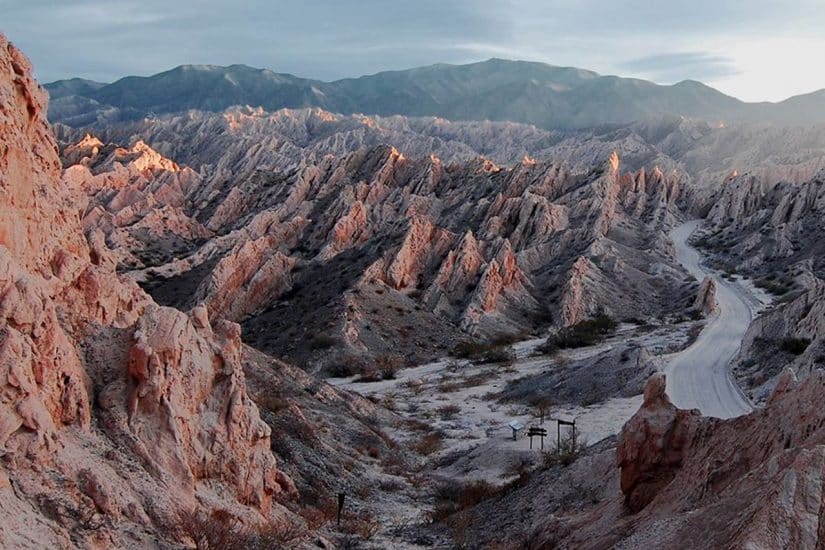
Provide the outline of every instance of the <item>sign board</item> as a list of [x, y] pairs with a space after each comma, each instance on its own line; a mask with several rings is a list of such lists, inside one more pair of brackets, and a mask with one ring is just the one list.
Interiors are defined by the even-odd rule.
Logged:
[[541, 438], [541, 449], [544, 450], [544, 438], [547, 434], [547, 430], [543, 428], [535, 427], [530, 427], [528, 431], [528, 436], [530, 439], [530, 449], [532, 449], [532, 437], [536, 436]]
[[517, 420], [512, 421], [507, 424], [512, 430], [512, 437], [514, 441], [517, 440], [517, 436], [518, 432], [524, 429], [525, 425], [521, 422]]

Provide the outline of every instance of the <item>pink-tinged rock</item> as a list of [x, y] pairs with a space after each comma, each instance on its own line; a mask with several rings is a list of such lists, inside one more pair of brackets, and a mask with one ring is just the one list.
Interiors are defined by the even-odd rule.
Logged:
[[706, 315], [710, 315], [718, 310], [718, 306], [716, 298], [716, 283], [714, 279], [710, 277], [706, 277], [702, 282], [693, 305], [694, 309], [702, 312]]
[[240, 329], [237, 324], [221, 321], [210, 327], [201, 308], [190, 317], [174, 309], [151, 306], [141, 318], [136, 328], [128, 360], [128, 382], [125, 387], [113, 386], [108, 392], [122, 391], [122, 395], [107, 394], [105, 401], [112, 406], [109, 410], [120, 428], [133, 436], [133, 450], [153, 465], [153, 470], [187, 494], [194, 494], [196, 481], [219, 476], [234, 490], [240, 502], [258, 507], [264, 513], [268, 513], [272, 495], [295, 490], [277, 472], [275, 460], [269, 449], [270, 428], [259, 418], [256, 407], [247, 394], [240, 359], [241, 348]]
[[663, 488], [672, 481], [683, 461], [695, 429], [694, 420], [701, 418], [699, 410], [684, 411], [676, 408], [665, 393], [666, 385], [665, 375], [660, 373], [651, 377], [645, 386], [644, 401], [641, 408], [622, 429], [617, 450], [617, 462], [621, 470], [621, 488], [628, 506], [632, 511], [639, 511], [649, 504]]

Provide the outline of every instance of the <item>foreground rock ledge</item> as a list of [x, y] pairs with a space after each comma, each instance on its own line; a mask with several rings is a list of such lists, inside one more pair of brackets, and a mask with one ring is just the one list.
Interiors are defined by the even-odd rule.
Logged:
[[645, 522], [679, 514], [690, 524], [706, 524], [706, 534], [730, 547], [789, 548], [818, 548], [825, 537], [820, 526], [825, 524], [823, 473], [825, 469], [825, 373], [818, 371], [800, 382], [790, 369], [785, 369], [766, 407], [737, 418], [725, 420], [703, 417], [697, 410], [681, 410], [673, 405], [665, 392], [665, 376], [657, 373], [647, 382], [643, 406], [623, 428], [617, 450], [617, 460], [621, 470], [621, 488], [629, 511], [639, 516], [633, 521]]
[[32, 78], [29, 61], [0, 34], [0, 518], [0, 548], [103, 548], [174, 547], [169, 541], [191, 543], [180, 527], [180, 517], [194, 510], [227, 514], [249, 525], [282, 523], [286, 512], [272, 501], [295, 495], [295, 485], [278, 469], [270, 448], [270, 432], [247, 393], [241, 358], [240, 327], [227, 321], [210, 321], [205, 307], [194, 308], [189, 314], [156, 305], [137, 285], [116, 275], [114, 258], [99, 235], [83, 233], [80, 216], [89, 203], [78, 177], [62, 181], [56, 145], [46, 118], [46, 95]]

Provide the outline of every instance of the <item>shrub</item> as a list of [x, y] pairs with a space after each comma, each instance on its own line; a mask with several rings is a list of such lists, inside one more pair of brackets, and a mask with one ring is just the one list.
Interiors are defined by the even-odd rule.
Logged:
[[599, 342], [606, 336], [612, 333], [619, 324], [611, 317], [605, 314], [601, 314], [596, 317], [564, 328], [554, 335], [549, 337], [539, 348], [543, 353], [551, 353], [559, 349], [577, 348], [589, 346], [593, 345]]
[[512, 347], [507, 346], [505, 347], [495, 347], [486, 351], [478, 362], [483, 363], [512, 363], [515, 359], [515, 353]]
[[473, 359], [479, 356], [486, 351], [487, 347], [483, 344], [476, 341], [460, 341], [455, 347], [452, 353], [454, 357], [466, 359]]
[[462, 482], [453, 480], [441, 484], [436, 491], [436, 502], [434, 510], [429, 514], [433, 522], [440, 522], [457, 513], [472, 507], [498, 494], [499, 489], [484, 480], [479, 480], [468, 482]]
[[381, 527], [379, 522], [366, 512], [362, 512], [355, 517], [346, 518], [346, 514], [342, 521], [341, 530], [345, 533], [357, 536], [364, 540], [368, 540], [372, 538], [377, 534]]
[[368, 365], [365, 359], [361, 357], [350, 355], [346, 355], [339, 358], [326, 369], [330, 377], [339, 378], [345, 378], [364, 373], [367, 369]]
[[310, 341], [310, 345], [312, 349], [317, 350], [321, 350], [328, 349], [335, 346], [338, 342], [338, 339], [336, 337], [326, 334], [318, 334]]
[[377, 370], [373, 369], [369, 369], [354, 380], [354, 382], [361, 383], [371, 383], [380, 381], [382, 379]]
[[544, 452], [544, 464], [547, 468], [559, 465], [564, 466], [568, 466], [575, 462], [579, 457], [583, 455], [587, 447], [586, 441], [580, 439], [570, 430], [557, 445], [557, 449]]
[[278, 393], [269, 393], [263, 392], [258, 394], [255, 401], [258, 407], [272, 412], [273, 413], [277, 413], [288, 408], [289, 406], [289, 401]]
[[454, 404], [441, 406], [437, 411], [443, 420], [451, 420], [461, 411], [461, 407]]
[[440, 432], [432, 432], [424, 435], [411, 445], [412, 450], [422, 455], [426, 456], [434, 453], [440, 450], [443, 445], [443, 434]]
[[216, 510], [209, 514], [195, 510], [178, 513], [178, 528], [194, 543], [196, 550], [265, 550], [275, 548], [281, 548], [283, 544], [299, 538], [304, 534], [301, 529], [296, 529], [294, 525], [288, 524], [279, 529], [266, 525], [253, 528], [243, 525], [237, 517], [225, 510]]
[[404, 359], [400, 356], [396, 355], [381, 355], [376, 358], [376, 366], [381, 375], [381, 379], [388, 380], [395, 379], [397, 371], [403, 368], [405, 365]]
[[468, 359], [476, 363], [499, 363], [510, 362], [515, 359], [515, 353], [511, 346], [495, 342], [487, 344], [474, 341], [462, 341], [453, 349], [452, 356], [459, 358]]
[[789, 337], [781, 340], [779, 346], [780, 350], [795, 355], [801, 355], [807, 349], [811, 342], [811, 340], [806, 338], [797, 338]]

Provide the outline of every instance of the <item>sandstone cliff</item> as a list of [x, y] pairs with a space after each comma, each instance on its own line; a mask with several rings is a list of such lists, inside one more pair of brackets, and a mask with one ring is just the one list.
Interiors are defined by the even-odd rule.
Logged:
[[[64, 150], [64, 161], [79, 163], [67, 169], [65, 178], [89, 182], [86, 171], [91, 170], [95, 184], [82, 186], [93, 206], [83, 219], [88, 232], [100, 231], [119, 259], [119, 269], [129, 271], [159, 302], [183, 308], [205, 302], [211, 317], [243, 322], [248, 341], [263, 350], [304, 361], [316, 355], [307, 345], [318, 333], [328, 333], [352, 353], [389, 353], [396, 345], [414, 361], [437, 355], [465, 333], [481, 338], [539, 330], [550, 323], [571, 324], [603, 311], [617, 317], [650, 317], [670, 313], [684, 280], [660, 235], [680, 219], [681, 176], [656, 169], [625, 174], [615, 153], [595, 170], [573, 174], [564, 166], [525, 158], [513, 168], [502, 168], [485, 159], [449, 165], [433, 155], [411, 159], [392, 147], [382, 146], [308, 162], [286, 173], [227, 164], [224, 177], [205, 179], [159, 155], [140, 142], [127, 150], [86, 137]], [[380, 313], [386, 310], [411, 312], [399, 331]], [[662, 287], [657, 281], [660, 270], [675, 284]], [[295, 325], [307, 331], [296, 346]], [[413, 331], [417, 327], [439, 327], [434, 331]], [[263, 122], [254, 116], [238, 123]], [[387, 325], [377, 336], [372, 328]]]
[[[0, 35], [0, 137], [0, 366], [0, 444], [4, 461], [0, 473], [1, 508], [6, 519], [0, 527], [0, 543], [6, 548], [40, 546], [129, 547], [188, 540], [175, 521], [193, 510], [224, 510], [249, 525], [278, 522], [285, 512], [273, 503], [273, 496], [294, 493], [294, 486], [277, 468], [270, 449], [270, 433], [247, 394], [242, 368], [239, 326], [223, 321], [211, 323], [202, 307], [188, 314], [156, 305], [138, 286], [114, 273], [116, 264], [125, 256], [112, 256], [100, 234], [119, 244], [118, 229], [134, 223], [136, 218], [118, 221], [118, 217], [157, 215], [156, 200], [173, 209], [190, 181], [163, 174], [178, 174], [181, 169], [140, 144], [131, 149], [110, 151], [116, 166], [101, 179], [90, 173], [95, 164], [70, 170], [62, 182], [56, 145], [45, 119], [45, 95], [32, 78], [29, 62]], [[84, 215], [94, 188], [108, 196], [97, 203], [106, 211], [94, 224]], [[91, 138], [84, 143], [92, 157], [108, 154]]]

